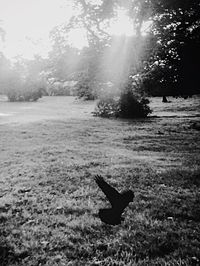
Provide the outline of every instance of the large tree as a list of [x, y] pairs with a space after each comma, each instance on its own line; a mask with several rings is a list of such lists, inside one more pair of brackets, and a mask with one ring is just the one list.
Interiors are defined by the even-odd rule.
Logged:
[[110, 20], [114, 15], [114, 7], [117, 1], [113, 0], [94, 1], [82, 0], [75, 0], [74, 2], [73, 0], [75, 7], [79, 9], [79, 14], [75, 16], [72, 17], [69, 26], [75, 28], [73, 27], [77, 27], [84, 28], [86, 31], [89, 47], [95, 47], [96, 50], [102, 49], [102, 44], [103, 46], [109, 41], [110, 37], [109, 33], [107, 31], [108, 25], [109, 27]]
[[58, 27], [53, 29], [50, 36], [51, 37], [52, 43], [53, 44], [52, 49], [49, 54], [48, 67], [49, 79], [54, 78], [55, 81], [62, 81], [69, 80], [74, 78], [74, 74], [78, 71], [80, 57], [79, 52], [76, 48], [70, 46], [68, 42], [67, 41], [67, 33], [65, 28], [61, 27]]
[[[104, 81], [103, 76], [101, 59], [107, 46], [110, 44], [111, 37], [107, 30], [110, 20], [114, 15], [114, 5], [115, 1], [111, 0], [98, 1], [76, 0], [73, 2], [76, 13], [67, 24], [57, 28], [51, 33], [51, 37], [54, 44], [52, 53], [50, 53], [50, 59], [52, 62], [53, 69], [52, 73], [57, 77], [64, 79], [74, 79], [78, 81], [78, 92], [80, 96], [86, 96], [86, 98], [93, 98], [97, 96], [97, 92], [99, 89], [99, 84]], [[68, 38], [71, 31], [76, 29], [81, 29], [85, 31], [88, 45], [79, 51], [69, 46]]]
[[[176, 95], [193, 94], [199, 92], [199, 76], [197, 72], [199, 65], [199, 32], [200, 24], [199, 20], [200, 4], [197, 0], [190, 1], [172, 0], [100, 0], [98, 1], [80, 0], [73, 1], [78, 11], [71, 19], [69, 23], [58, 30], [54, 37], [58, 40], [55, 47], [54, 56], [54, 63], [59, 57], [58, 52], [61, 56], [55, 65], [59, 73], [64, 68], [62, 76], [66, 75], [70, 64], [72, 72], [78, 78], [81, 89], [92, 90], [103, 82], [113, 81], [114, 82], [125, 79], [129, 76], [133, 77], [134, 84], [141, 84], [140, 89], [144, 90], [152, 95]], [[117, 44], [109, 32], [108, 27], [112, 20], [117, 14], [117, 9], [120, 7], [126, 9], [128, 14], [132, 20], [135, 37], [117, 40]], [[79, 52], [79, 56], [70, 58], [68, 54], [69, 47], [66, 46], [67, 35], [73, 28], [84, 28], [87, 34], [88, 46]], [[143, 34], [143, 28], [146, 22], [151, 26], [151, 32], [145, 36]], [[139, 73], [140, 79], [137, 78]]]
[[149, 58], [146, 78], [144, 83], [147, 89], [151, 94], [164, 95], [191, 95], [196, 93], [200, 93], [200, 80], [198, 72], [200, 65], [200, 55], [199, 51], [200, 47], [200, 2], [196, 0], [191, 1], [187, 0], [186, 1], [176, 0], [151, 0], [149, 3], [151, 7], [152, 33], [154, 40], [154, 45], [151, 50], [151, 57]]

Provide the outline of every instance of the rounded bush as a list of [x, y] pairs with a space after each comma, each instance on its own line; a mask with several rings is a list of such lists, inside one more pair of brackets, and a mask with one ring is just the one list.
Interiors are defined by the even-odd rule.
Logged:
[[28, 90], [17, 90], [13, 89], [6, 92], [8, 99], [11, 102], [21, 102], [36, 101], [43, 96], [43, 89]]
[[89, 85], [83, 84], [78, 84], [77, 93], [78, 98], [83, 98], [85, 100], [94, 100], [96, 98], [93, 91], [92, 90]]
[[118, 99], [109, 97], [110, 98], [103, 98], [98, 101], [96, 108], [95, 107], [94, 115], [102, 117], [118, 117], [120, 112], [119, 101]]
[[144, 98], [139, 98], [134, 95], [132, 91], [128, 90], [127, 90], [122, 93], [121, 93], [120, 97], [110, 97], [106, 98], [106, 97], [99, 100], [95, 109], [94, 114], [94, 115], [102, 117], [112, 117], [131, 118], [144, 118], [148, 116], [151, 112], [151, 111], [148, 105], [149, 104], [149, 100]]

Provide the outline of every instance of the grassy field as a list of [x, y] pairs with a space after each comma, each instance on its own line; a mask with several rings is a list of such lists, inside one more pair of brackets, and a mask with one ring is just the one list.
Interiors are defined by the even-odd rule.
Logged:
[[[171, 103], [163, 104], [160, 99], [155, 98], [151, 100], [152, 116], [144, 120], [112, 120], [93, 117], [91, 113], [95, 103], [76, 101], [71, 97], [45, 97], [36, 103], [14, 103], [0, 102], [0, 265], [18, 266], [55, 265], [118, 265], [122, 266], [143, 265], [199, 265], [200, 259], [200, 135], [198, 130], [192, 128], [192, 123], [199, 120], [200, 113], [200, 99], [172, 99]], [[94, 182], [94, 174], [99, 174], [119, 190], [132, 189], [135, 193], [135, 199], [124, 212], [125, 221], [119, 226], [109, 226], [102, 223], [96, 215], [98, 209], [109, 204]]]

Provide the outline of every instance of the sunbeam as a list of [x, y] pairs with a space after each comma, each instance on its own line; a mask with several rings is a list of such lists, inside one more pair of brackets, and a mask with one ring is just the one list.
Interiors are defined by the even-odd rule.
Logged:
[[115, 12], [117, 13], [116, 17], [112, 22], [109, 31], [112, 35], [122, 36], [120, 35], [131, 36], [135, 34], [132, 21], [130, 20], [126, 13], [127, 11], [123, 9], [119, 9]]

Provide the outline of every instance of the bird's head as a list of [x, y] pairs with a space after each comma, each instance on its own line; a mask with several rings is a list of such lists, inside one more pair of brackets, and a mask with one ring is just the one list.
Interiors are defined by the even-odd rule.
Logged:
[[126, 191], [122, 194], [125, 199], [129, 202], [133, 202], [134, 196], [134, 192], [132, 190], [128, 190]]

